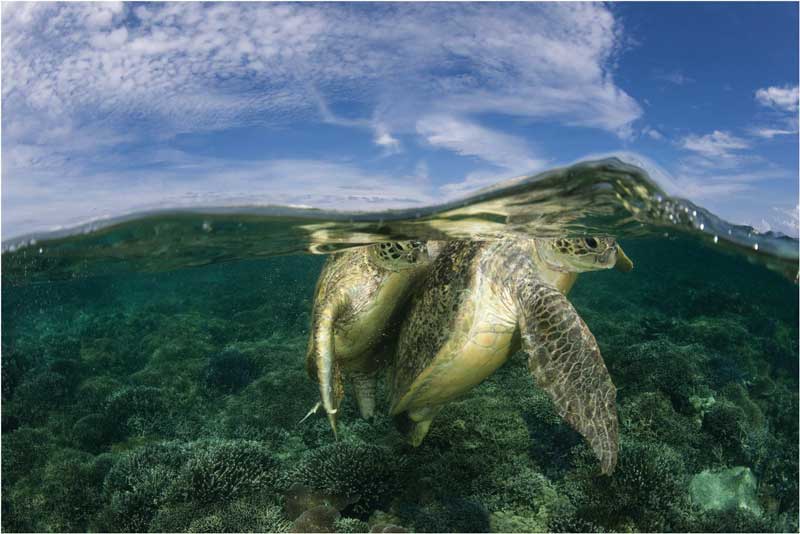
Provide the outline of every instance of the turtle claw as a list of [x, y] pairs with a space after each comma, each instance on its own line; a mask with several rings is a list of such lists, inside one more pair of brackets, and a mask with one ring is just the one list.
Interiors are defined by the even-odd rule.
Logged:
[[322, 403], [321, 402], [317, 402], [309, 411], [296, 425], [300, 425], [312, 415], [316, 414], [319, 410], [319, 409], [322, 405]]
[[[337, 432], [336, 421], [336, 416], [337, 410], [329, 410], [327, 414], [335, 438], [338, 438]], [[315, 404], [309, 411], [297, 424], [298, 426], [301, 424], [311, 416], [317, 413], [323, 405], [321, 401]]]

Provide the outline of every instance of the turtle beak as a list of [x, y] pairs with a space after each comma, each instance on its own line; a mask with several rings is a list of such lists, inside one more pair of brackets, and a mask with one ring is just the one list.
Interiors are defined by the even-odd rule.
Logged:
[[618, 243], [616, 246], [616, 261], [614, 267], [617, 270], [623, 272], [628, 272], [632, 270], [634, 266], [633, 262], [630, 259], [625, 253], [622, 248]]

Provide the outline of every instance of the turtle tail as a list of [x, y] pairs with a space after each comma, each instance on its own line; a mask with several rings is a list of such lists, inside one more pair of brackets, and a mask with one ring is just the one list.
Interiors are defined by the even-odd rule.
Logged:
[[328, 306], [320, 314], [314, 326], [314, 357], [316, 364], [317, 378], [319, 383], [322, 405], [326, 413], [335, 436], [337, 435], [336, 418], [339, 404], [343, 396], [343, 381], [340, 367], [335, 360], [334, 327], [338, 314], [339, 306]]

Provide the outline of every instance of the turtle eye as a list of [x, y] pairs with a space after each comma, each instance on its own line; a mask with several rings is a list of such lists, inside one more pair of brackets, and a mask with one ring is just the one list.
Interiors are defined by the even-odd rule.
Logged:
[[585, 239], [585, 242], [588, 247], [592, 249], [596, 249], [598, 245], [598, 244], [595, 238], [591, 237]]

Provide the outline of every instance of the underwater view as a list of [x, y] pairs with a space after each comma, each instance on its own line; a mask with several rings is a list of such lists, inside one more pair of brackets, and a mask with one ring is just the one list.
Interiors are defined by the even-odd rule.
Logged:
[[800, 404], [799, 3], [782, 2], [77, 2], [2, 2], [0, 286], [0, 530], [4, 532], [800, 532]]
[[[323, 221], [294, 216], [181, 212], [136, 217], [65, 235], [7, 243], [3, 258], [2, 314], [2, 525], [4, 531], [302, 532], [797, 531], [798, 525], [798, 318], [796, 240], [731, 225], [667, 197], [650, 198], [645, 188], [656, 187], [641, 170], [618, 161], [600, 161], [549, 173], [482, 193], [456, 206], [433, 207], [405, 220], [400, 212]], [[446, 366], [426, 358], [425, 334], [441, 321], [453, 344], [460, 339], [450, 313], [501, 313], [489, 296], [453, 302], [442, 289], [471, 293], [457, 273], [465, 260], [473, 278], [488, 283], [499, 269], [503, 292], [520, 284], [544, 290], [586, 329], [581, 335], [600, 362], [581, 362], [573, 344], [553, 359], [555, 376], [536, 369], [535, 353], [571, 327], [536, 315], [537, 301], [521, 301], [522, 350], [492, 326], [494, 349], [508, 358], [472, 352], [479, 362]], [[553, 174], [580, 176], [584, 187], [546, 196]], [[363, 296], [395, 305], [395, 319], [380, 323], [367, 304], [354, 304]], [[341, 292], [354, 298], [350, 315], [326, 315], [327, 303]], [[439, 381], [412, 387], [414, 366], [423, 373], [441, 370]], [[615, 191], [632, 181], [638, 184], [640, 206]], [[384, 228], [385, 245], [349, 248], [374, 238], [369, 228]], [[538, 237], [529, 224], [542, 218], [519, 218], [526, 213], [551, 213]], [[586, 389], [582, 378], [558, 367], [559, 358], [590, 376]], [[404, 287], [392, 278], [417, 269], [419, 280]], [[611, 387], [611, 401], [596, 405], [593, 390]], [[333, 342], [316, 329], [328, 316], [333, 322]], [[368, 292], [372, 283], [401, 287], [387, 295]], [[761, 253], [735, 243], [736, 236], [760, 242]], [[564, 394], [588, 415], [569, 416]], [[544, 376], [563, 377], [567, 390], [556, 389]], [[725, 238], [699, 230], [698, 216]], [[502, 257], [496, 267], [468, 259]], [[600, 422], [609, 428], [601, 439], [592, 427]], [[591, 200], [597, 210], [569, 211]], [[407, 241], [412, 227], [427, 241]], [[582, 273], [563, 282], [559, 271]], [[408, 259], [411, 270], [390, 267]], [[524, 247], [504, 257], [509, 244]], [[367, 343], [372, 328], [381, 340]]]

